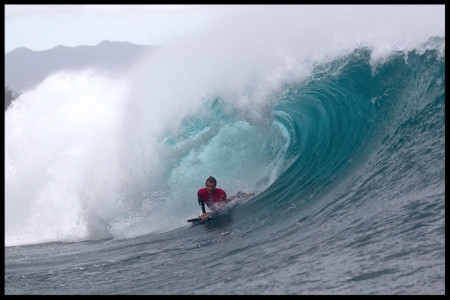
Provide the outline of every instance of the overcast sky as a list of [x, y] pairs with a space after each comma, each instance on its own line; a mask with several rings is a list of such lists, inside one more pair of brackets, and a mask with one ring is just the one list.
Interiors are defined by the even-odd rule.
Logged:
[[95, 45], [104, 40], [117, 41], [127, 41], [137, 44], [150, 45], [163, 44], [186, 34], [202, 30], [214, 18], [217, 13], [226, 7], [211, 5], [64, 5], [5, 5], [5, 53], [20, 47], [25, 47], [37, 51], [46, 50], [59, 45], [71, 46], [86, 45]]
[[[69, 46], [90, 45], [96, 45], [104, 40], [115, 41], [126, 41], [137, 44], [148, 45], [154, 45], [163, 44], [194, 33], [200, 33], [204, 30], [209, 30], [214, 21], [221, 20], [232, 23], [237, 20], [236, 13], [244, 11], [247, 6], [219, 5], [5, 5], [5, 53], [20, 47], [25, 47], [36, 51], [47, 50], [59, 45]], [[373, 20], [378, 28], [384, 27], [393, 28], [388, 24], [399, 18], [398, 26], [413, 24], [417, 24], [418, 30], [429, 26], [431, 30], [440, 31], [444, 35], [445, 13], [445, 5], [428, 5], [426, 9], [410, 6], [377, 5], [370, 8], [364, 5], [339, 5], [337, 9], [324, 4], [320, 9], [319, 20], [314, 18], [314, 22], [327, 22], [330, 18], [335, 18], [336, 24], [354, 16], [358, 16], [365, 20], [371, 20], [369, 15], [374, 11]], [[317, 13], [317, 6], [311, 5], [296, 5], [295, 12], [301, 11], [304, 15], [298, 17], [299, 24], [305, 24], [305, 18], [309, 16], [308, 11], [313, 9]], [[286, 12], [292, 12], [292, 7], [281, 5]], [[401, 21], [411, 11], [411, 20]], [[254, 11], [255, 6], [250, 5], [248, 11]], [[263, 20], [259, 26], [263, 26], [267, 22]], [[322, 11], [327, 12], [322, 18]], [[281, 18], [275, 22], [285, 21]], [[272, 11], [272, 6], [268, 11]], [[345, 11], [343, 15], [339, 14]], [[252, 14], [249, 19], [253, 18]]]

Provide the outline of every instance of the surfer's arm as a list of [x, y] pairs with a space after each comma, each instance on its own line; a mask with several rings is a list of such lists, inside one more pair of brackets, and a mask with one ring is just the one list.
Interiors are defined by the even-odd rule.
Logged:
[[230, 201], [234, 200], [234, 199], [240, 195], [240, 193], [243, 193], [239, 191], [238, 190], [237, 194], [231, 196], [227, 199]]
[[202, 214], [198, 217], [202, 220], [204, 220], [208, 217], [208, 213], [206, 212], [205, 205], [204, 200], [203, 202], [200, 198], [198, 199], [199, 205], [200, 205], [202, 209]]
[[202, 210], [202, 214], [198, 217], [202, 220], [205, 220], [208, 216], [208, 214], [205, 209], [205, 203], [199, 199], [199, 205], [200, 203]]
[[205, 208], [205, 204], [204, 201], [203, 201], [199, 198], [198, 197], [198, 202], [202, 209], [202, 213], [205, 214], [206, 212]]
[[232, 201], [233, 200], [236, 198], [242, 198], [242, 200], [245, 200], [255, 195], [253, 194], [255, 193], [245, 193], [241, 191], [239, 191], [234, 195], [229, 197], [228, 200]]
[[204, 220], [208, 218], [209, 214], [210, 213], [206, 212], [205, 206], [205, 202], [200, 199], [202, 198], [198, 197], [198, 202], [202, 209], [202, 214], [198, 217], [202, 220]]

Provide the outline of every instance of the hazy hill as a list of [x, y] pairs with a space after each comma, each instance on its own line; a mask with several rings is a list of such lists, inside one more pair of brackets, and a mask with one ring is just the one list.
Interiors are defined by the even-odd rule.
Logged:
[[108, 70], [115, 70], [126, 67], [132, 64], [142, 55], [147, 52], [155, 46], [136, 45], [128, 42], [113, 42], [105, 41], [95, 46], [80, 46], [74, 47], [58, 46], [49, 50], [43, 51], [35, 51], [25, 48], [18, 48], [5, 54], [5, 87], [8, 86], [14, 91], [19, 93], [24, 90], [34, 87], [52, 72], [64, 69], [78, 69], [88, 67], [96, 67]]

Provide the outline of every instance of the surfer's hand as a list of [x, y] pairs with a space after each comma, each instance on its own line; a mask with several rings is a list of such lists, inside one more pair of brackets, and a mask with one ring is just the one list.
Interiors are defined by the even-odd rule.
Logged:
[[208, 217], [208, 213], [202, 213], [199, 218], [202, 220], [204, 220]]

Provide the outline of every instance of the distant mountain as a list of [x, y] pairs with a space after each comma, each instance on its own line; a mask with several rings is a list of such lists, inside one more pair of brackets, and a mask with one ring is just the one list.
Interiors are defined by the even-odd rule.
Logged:
[[137, 45], [127, 42], [116, 42], [104, 41], [95, 46], [80, 46], [74, 47], [58, 46], [49, 50], [41, 51], [35, 51], [25, 48], [18, 48], [5, 54], [5, 87], [9, 87], [15, 92], [19, 93], [26, 89], [33, 88], [44, 79], [52, 72], [65, 69], [69, 70], [80, 69], [88, 67], [95, 67], [106, 70], [119, 70], [133, 64], [142, 55], [155, 48], [155, 46]]

